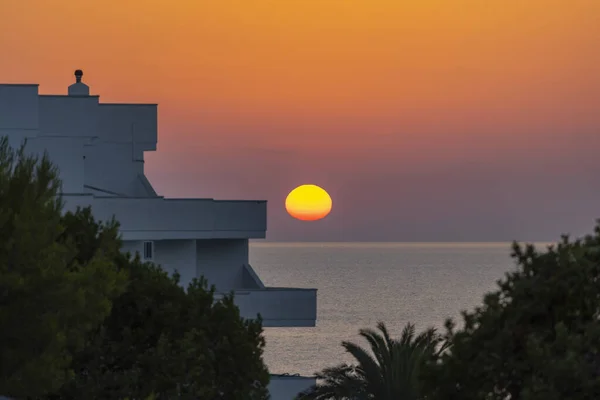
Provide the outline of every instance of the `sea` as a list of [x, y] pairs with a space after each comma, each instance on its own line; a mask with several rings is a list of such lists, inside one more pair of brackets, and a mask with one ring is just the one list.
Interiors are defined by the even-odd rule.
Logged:
[[[351, 341], [369, 347], [357, 334], [360, 328], [375, 328], [378, 321], [384, 321], [393, 336], [399, 336], [406, 323], [414, 323], [418, 331], [432, 326], [442, 330], [447, 317], [461, 323], [461, 310], [471, 310], [482, 303], [484, 294], [496, 288], [498, 280], [503, 278], [507, 272], [516, 270], [516, 263], [511, 259], [511, 243], [252, 243], [250, 247], [250, 262], [266, 285], [309, 288], [317, 288], [317, 327], [301, 328], [265, 328], [266, 345], [264, 359], [271, 373], [311, 375], [327, 367], [351, 360], [341, 345], [341, 341]], [[547, 244], [539, 243], [536, 247], [542, 248]]]

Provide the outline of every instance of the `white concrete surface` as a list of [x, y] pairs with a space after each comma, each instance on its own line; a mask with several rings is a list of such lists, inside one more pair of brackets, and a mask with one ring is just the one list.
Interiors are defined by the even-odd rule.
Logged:
[[[7, 136], [13, 148], [26, 144], [26, 151], [40, 156], [46, 154], [59, 169], [66, 211], [91, 205], [95, 218], [106, 221], [114, 217], [119, 221], [125, 251], [143, 254], [144, 242], [152, 242], [152, 260], [170, 272], [177, 271], [181, 276], [181, 284], [186, 287], [193, 279], [202, 275], [222, 293], [233, 291], [242, 316], [252, 318], [260, 313], [266, 326], [315, 326], [316, 317], [316, 289], [274, 288], [266, 287], [248, 263], [248, 238], [265, 238], [267, 226], [266, 201], [257, 200], [169, 199], [157, 194], [144, 172], [144, 153], [158, 149], [157, 104], [127, 104], [103, 103], [83, 81], [81, 74], [76, 71], [76, 82], [68, 87], [68, 95], [39, 95], [37, 84], [0, 84], [0, 136]], [[301, 390], [311, 385], [312, 378], [275, 376], [272, 382], [273, 400], [286, 399], [290, 391]]]

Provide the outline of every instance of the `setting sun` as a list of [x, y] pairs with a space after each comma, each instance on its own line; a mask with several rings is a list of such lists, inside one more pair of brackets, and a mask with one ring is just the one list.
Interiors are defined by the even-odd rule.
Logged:
[[325, 217], [330, 213], [332, 206], [332, 202], [331, 198], [327, 192], [319, 186], [307, 184], [299, 186], [290, 192], [286, 198], [285, 205], [287, 212], [294, 218], [305, 221], [314, 221], [319, 220]]

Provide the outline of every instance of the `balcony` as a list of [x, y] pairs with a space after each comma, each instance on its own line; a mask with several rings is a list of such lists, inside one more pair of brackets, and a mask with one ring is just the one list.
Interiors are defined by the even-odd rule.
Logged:
[[292, 400], [301, 392], [316, 384], [316, 377], [308, 377], [296, 375], [283, 374], [277, 375], [273, 374], [271, 377], [268, 389], [272, 400]]
[[113, 197], [98, 197], [91, 195], [64, 195], [65, 209], [73, 210], [78, 206], [91, 206], [95, 217], [101, 220], [109, 220], [114, 215], [121, 225], [120, 230], [124, 240], [204, 239], [247, 238], [264, 238], [266, 230], [266, 201], [195, 199], [166, 199], [162, 197], [135, 198]]
[[249, 289], [235, 290], [234, 295], [235, 303], [239, 307], [241, 316], [248, 319], [254, 318], [259, 314], [262, 316], [264, 327], [314, 327], [316, 323], [317, 313], [317, 289], [267, 287], [263, 289]]

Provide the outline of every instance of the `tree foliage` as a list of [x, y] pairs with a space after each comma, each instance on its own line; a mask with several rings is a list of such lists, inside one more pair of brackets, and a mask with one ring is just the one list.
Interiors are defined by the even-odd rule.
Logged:
[[110, 312], [112, 299], [124, 289], [125, 277], [112, 266], [114, 253], [118, 248], [106, 241], [99, 241], [95, 249], [83, 263], [78, 258], [78, 249], [72, 238], [65, 234], [58, 173], [46, 157], [39, 158], [27, 155], [23, 147], [16, 152], [9, 145], [6, 137], [0, 140], [0, 374], [0, 394], [18, 398], [29, 396], [36, 397], [57, 389], [72, 376], [71, 362], [73, 354], [83, 348], [87, 334], [99, 324]]
[[318, 383], [303, 394], [299, 395], [297, 399], [308, 400], [344, 400], [348, 399], [365, 400], [416, 400], [421, 398], [422, 387], [420, 377], [421, 368], [427, 363], [436, 358], [443, 348], [440, 344], [440, 338], [434, 329], [430, 329], [416, 336], [414, 325], [409, 324], [404, 328], [400, 339], [392, 339], [384, 323], [380, 322], [377, 326], [379, 332], [371, 329], [361, 329], [358, 334], [369, 343], [370, 351], [351, 342], [342, 342], [342, 347], [357, 360], [355, 364], [341, 364], [337, 366], [325, 369], [316, 375]]
[[[264, 343], [261, 320], [248, 321], [241, 318], [231, 295], [216, 302], [214, 288], [209, 288], [205, 279], [194, 280], [185, 291], [179, 284], [177, 275], [170, 276], [158, 266], [141, 262], [138, 256], [132, 258], [126, 254], [117, 253], [114, 264], [129, 277], [127, 288], [114, 302], [111, 313], [101, 325], [88, 337], [89, 341], [85, 349], [77, 354], [73, 363], [76, 376], [51, 398], [58, 399], [93, 399], [146, 398], [152, 395], [159, 399], [262, 399], [266, 398], [269, 375], [262, 359]], [[98, 224], [87, 210], [78, 217], [70, 216], [68, 225], [74, 233], [79, 231], [80, 257], [84, 260], [97, 251], [98, 241], [89, 241]]]
[[513, 245], [513, 256], [519, 268], [498, 282], [498, 289], [485, 297], [483, 305], [470, 312], [463, 312], [464, 327], [457, 330], [449, 319], [445, 336], [451, 348], [427, 374], [432, 399], [547, 400], [600, 398], [600, 325], [598, 321], [600, 310], [600, 224], [594, 234], [572, 242], [565, 236], [558, 244], [540, 252], [531, 245]]
[[268, 373], [262, 359], [264, 343], [261, 320], [242, 320], [231, 294], [216, 302], [214, 288], [209, 288], [205, 279], [196, 280], [185, 290], [179, 285], [177, 276], [170, 276], [159, 267], [122, 253], [117, 221], [102, 223], [95, 220], [89, 208], [64, 213], [57, 170], [47, 159], [27, 156], [23, 148], [14, 152], [4, 137], [0, 146], [0, 394], [19, 399], [31, 398], [62, 399], [205, 399], [250, 400], [267, 398]]

